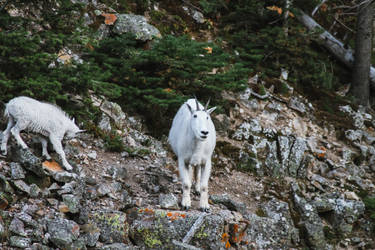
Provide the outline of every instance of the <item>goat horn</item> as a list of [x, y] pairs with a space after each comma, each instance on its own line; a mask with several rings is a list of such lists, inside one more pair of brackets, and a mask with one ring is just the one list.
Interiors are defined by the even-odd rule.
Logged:
[[207, 111], [208, 106], [210, 102], [210, 98], [209, 98], [205, 106], [204, 111]]
[[196, 110], [199, 111], [200, 110], [198, 102], [196, 97], [195, 96], [196, 108], [197, 106]]

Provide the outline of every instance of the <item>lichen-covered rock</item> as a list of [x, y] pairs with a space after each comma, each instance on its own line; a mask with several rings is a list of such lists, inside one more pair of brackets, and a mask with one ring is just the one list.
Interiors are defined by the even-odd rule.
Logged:
[[119, 243], [128, 241], [128, 226], [126, 214], [119, 211], [102, 210], [98, 211], [89, 214], [89, 223], [95, 225], [99, 228], [100, 232], [99, 241], [106, 243]]
[[248, 221], [248, 227], [245, 232], [245, 236], [243, 240], [250, 243], [248, 247], [254, 247], [257, 249], [289, 249], [294, 247], [300, 243], [299, 232], [294, 226], [292, 218], [289, 211], [289, 207], [288, 203], [273, 199], [262, 205], [262, 212], [259, 212], [259, 215], [253, 214], [249, 214], [245, 217]]
[[[293, 137], [283, 136], [278, 136], [278, 142], [280, 153], [281, 161], [281, 165], [282, 163], [283, 167], [286, 167], [288, 162], [290, 151], [293, 144], [294, 139]], [[282, 174], [286, 174], [285, 172]]]
[[289, 154], [288, 161], [288, 168], [289, 176], [293, 177], [297, 177], [298, 171], [301, 165], [302, 160], [306, 149], [307, 149], [307, 145], [304, 139], [299, 137], [297, 137], [294, 142]]
[[360, 200], [351, 200], [347, 199], [336, 193], [320, 196], [314, 199], [312, 204], [316, 207], [318, 212], [323, 212], [330, 215], [332, 226], [341, 236], [346, 237], [351, 233], [354, 225], [361, 215], [362, 216], [365, 210], [365, 204]]
[[297, 210], [300, 215], [300, 220], [299, 224], [306, 235], [307, 241], [310, 246], [315, 249], [324, 249], [327, 245], [324, 233], [323, 227], [323, 223], [321, 219], [318, 214], [316, 207], [309, 203], [302, 197], [297, 194], [300, 191], [296, 183], [292, 187], [294, 193], [293, 198], [294, 204]]
[[258, 120], [254, 119], [252, 119], [248, 122], [246, 122], [242, 123], [234, 133], [232, 137], [233, 139], [240, 140], [249, 140], [253, 134], [257, 134], [261, 132], [262, 130], [262, 128]]
[[46, 176], [46, 172], [45, 171], [42, 167], [42, 163], [40, 159], [33, 154], [29, 149], [23, 149], [15, 145], [11, 147], [11, 158], [12, 158], [14, 162], [18, 162], [19, 163], [26, 169], [34, 173], [38, 176], [42, 177]]
[[294, 97], [290, 98], [288, 105], [291, 108], [298, 111], [303, 114], [307, 113], [306, 112], [306, 107], [302, 100], [300, 98], [293, 96]]
[[[130, 227], [129, 234], [133, 242], [138, 246], [144, 247], [148, 249], [152, 248], [173, 249], [180, 249], [184, 245], [208, 249], [218, 249], [224, 246], [224, 244], [221, 240], [221, 235], [223, 234], [225, 218], [223, 214], [205, 214], [198, 212], [192, 212], [184, 213], [176, 211], [172, 211], [145, 209], [141, 209], [136, 212], [136, 217]], [[230, 214], [226, 213], [226, 217], [229, 219]]]
[[278, 142], [274, 141], [267, 144], [268, 150], [268, 154], [266, 158], [265, 159], [265, 164], [267, 171], [264, 171], [270, 176], [274, 177], [278, 177], [284, 175], [286, 171], [285, 170], [282, 163], [279, 162], [277, 154], [277, 143]]
[[51, 242], [57, 247], [61, 248], [65, 248], [70, 247], [73, 243], [73, 242], [77, 240], [80, 233], [80, 229], [79, 225], [75, 222], [74, 221], [61, 218], [55, 218], [57, 219], [49, 220], [47, 222], [47, 230], [50, 235], [49, 240]]
[[151, 40], [155, 37], [161, 37], [161, 34], [159, 30], [155, 27], [149, 24], [144, 16], [137, 15], [131, 14], [117, 14], [117, 20], [114, 26], [113, 31], [113, 32], [117, 34], [130, 33], [134, 35], [138, 39], [144, 41]]

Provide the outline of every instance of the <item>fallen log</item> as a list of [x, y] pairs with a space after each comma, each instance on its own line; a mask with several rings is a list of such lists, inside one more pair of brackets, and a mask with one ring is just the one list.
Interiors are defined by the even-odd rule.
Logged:
[[[327, 50], [331, 52], [334, 56], [349, 68], [352, 69], [354, 64], [354, 50], [350, 48], [345, 48], [344, 44], [327, 31], [312, 18], [301, 10], [299, 12], [296, 17], [299, 21], [311, 31], [315, 30], [320, 33], [319, 35], [319, 39]], [[371, 66], [370, 69], [370, 79], [371, 87], [375, 89], [375, 68]]]

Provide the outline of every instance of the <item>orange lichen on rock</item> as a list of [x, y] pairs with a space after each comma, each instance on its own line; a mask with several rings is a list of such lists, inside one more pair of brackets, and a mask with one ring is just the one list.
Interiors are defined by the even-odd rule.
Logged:
[[226, 233], [223, 233], [222, 236], [222, 242], [228, 241], [227, 240], [229, 237], [230, 236]]
[[53, 161], [44, 161], [42, 164], [42, 166], [48, 170], [55, 172], [59, 172], [63, 171], [63, 169], [57, 162], [52, 160]]
[[113, 25], [117, 19], [117, 16], [114, 14], [103, 13], [101, 14], [104, 18], [105, 16], [105, 21], [104, 21], [106, 25]]

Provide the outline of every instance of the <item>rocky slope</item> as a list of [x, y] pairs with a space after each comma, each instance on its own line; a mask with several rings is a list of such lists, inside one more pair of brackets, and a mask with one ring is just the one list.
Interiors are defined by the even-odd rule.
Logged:
[[[217, 145], [213, 158], [213, 171], [209, 185], [211, 213], [203, 213], [198, 210], [198, 197], [194, 195], [191, 211], [180, 211], [181, 188], [175, 159], [165, 139], [160, 141], [148, 135], [142, 120], [124, 113], [120, 106], [97, 96], [91, 96], [94, 105], [102, 111], [102, 117], [97, 126], [105, 132], [115, 128], [126, 146], [124, 152], [114, 153], [105, 151], [105, 142], [87, 133], [64, 144], [67, 157], [74, 167], [74, 172], [65, 172], [56, 161], [47, 162], [40, 158], [40, 145], [28, 134], [22, 134], [31, 150], [19, 149], [13, 140], [9, 143], [9, 155], [0, 159], [0, 232], [2, 249], [28, 248], [33, 249], [291, 249], [358, 249], [375, 249], [374, 223], [364, 202], [364, 197], [374, 198], [375, 170], [375, 125], [373, 115], [347, 106], [341, 106], [340, 110], [347, 115], [346, 121], [337, 120], [319, 111], [317, 106], [298, 94], [290, 86], [287, 94], [281, 95], [270, 86], [265, 95], [255, 93], [259, 83], [256, 76], [249, 79], [248, 88], [241, 93], [222, 92], [222, 97], [231, 104], [228, 114], [212, 114], [218, 134]], [[119, 32], [133, 32], [142, 40], [160, 34], [141, 17], [131, 19], [135, 26], [133, 30], [128, 31], [130, 15], [117, 15], [114, 31]], [[96, 6], [86, 17], [87, 26], [93, 24], [98, 17], [105, 13], [114, 11], [96, 1], [82, 1]], [[10, 4], [6, 10], [13, 15], [30, 15], [36, 18], [43, 5], [21, 8]], [[55, 63], [62, 63], [66, 60], [80, 60], [79, 56], [66, 49]], [[111, 17], [98, 28], [98, 38], [105, 37], [110, 31]], [[202, 15], [186, 7], [197, 22]], [[288, 85], [287, 78], [282, 75], [279, 80]], [[57, 154], [52, 154], [53, 158], [58, 161]], [[74, 102], [80, 102], [80, 98], [76, 97]]]
[[[366, 120], [371, 121], [369, 114], [349, 110], [356, 117], [357, 129], [345, 131], [345, 138], [337, 139], [332, 126], [322, 127], [318, 126], [311, 112], [312, 106], [300, 97], [291, 97], [288, 104], [270, 97], [264, 100], [249, 98], [250, 88], [243, 93], [223, 95], [232, 100], [231, 118], [221, 114], [213, 116], [219, 133], [216, 152], [214, 156], [214, 168], [210, 183], [211, 214], [198, 211], [198, 197], [194, 196], [191, 211], [181, 211], [179, 207], [181, 192], [175, 160], [167, 145], [143, 133], [141, 121], [127, 115], [115, 104], [107, 101], [102, 102], [103, 118], [100, 124], [104, 128], [118, 123], [124, 142], [136, 150], [119, 153], [109, 153], [104, 150], [104, 142], [88, 134], [67, 143], [65, 147], [68, 157], [75, 166], [73, 173], [66, 172], [55, 162], [41, 161], [36, 143], [26, 134], [31, 150], [21, 150], [12, 142], [10, 155], [5, 159], [1, 159], [1, 214], [0, 233], [3, 239], [2, 248], [62, 249], [132, 249], [136, 248], [195, 249], [253, 248], [266, 249], [279, 249], [311, 247], [317, 249], [329, 248], [374, 247], [373, 225], [365, 213], [365, 206], [358, 193], [365, 191], [373, 195], [374, 185], [374, 172], [373, 161], [375, 150], [371, 144], [374, 140], [372, 129], [364, 125]], [[298, 111], [294, 111], [293, 106], [304, 107]], [[251, 171], [239, 173], [238, 169]]]

